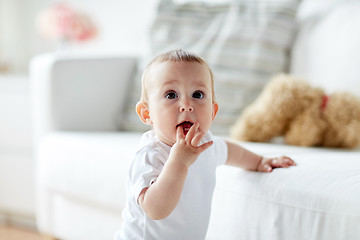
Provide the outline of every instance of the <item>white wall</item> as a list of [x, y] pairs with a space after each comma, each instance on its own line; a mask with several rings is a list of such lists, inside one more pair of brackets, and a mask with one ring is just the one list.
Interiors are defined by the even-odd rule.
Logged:
[[0, 67], [6, 67], [4, 66], [6, 63], [8, 69], [14, 72], [18, 72], [26, 64], [23, 59], [26, 59], [26, 52], [25, 48], [26, 44], [24, 26], [23, 21], [24, 23], [25, 17], [23, 20], [20, 16], [24, 15], [20, 6], [21, 1], [15, 0], [0, 0]]
[[29, 221], [33, 220], [35, 200], [34, 191], [35, 174], [34, 169], [35, 162], [32, 157], [32, 142], [31, 120], [30, 101], [29, 84], [27, 77], [23, 76], [0, 76], [0, 217], [4, 214], [11, 219], [15, 217], [18, 218], [24, 218]]
[[[138, 0], [134, 1], [122, 0], [67, 0], [66, 2], [90, 15], [99, 28], [99, 33], [98, 38], [90, 42], [82, 44], [78, 44], [74, 47], [76, 50], [118, 54], [135, 55], [141, 55], [146, 51], [147, 33], [148, 28], [156, 11], [156, 7], [158, 0]], [[50, 0], [0, 0], [0, 58], [5, 57], [14, 63], [13, 70], [17, 72], [27, 72], [28, 65], [28, 60], [33, 56], [42, 52], [54, 51], [56, 47], [55, 43], [44, 39], [36, 32], [35, 21], [36, 17], [40, 11], [54, 3], [60, 1]]]

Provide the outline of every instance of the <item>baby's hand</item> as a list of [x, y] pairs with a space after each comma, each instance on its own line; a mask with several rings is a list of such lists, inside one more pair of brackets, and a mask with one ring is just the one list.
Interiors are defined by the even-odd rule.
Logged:
[[280, 157], [274, 158], [268, 158], [262, 157], [262, 158], [258, 166], [257, 167], [257, 171], [266, 172], [270, 172], [274, 169], [272, 168], [279, 168], [283, 167], [286, 168], [290, 166], [295, 166], [296, 164], [291, 158], [284, 156]]
[[170, 157], [173, 157], [178, 160], [183, 162], [188, 167], [190, 167], [200, 154], [212, 145], [214, 141], [207, 142], [199, 146], [198, 146], [201, 140], [206, 133], [199, 131], [199, 123], [194, 123], [185, 136], [183, 129], [179, 126], [176, 133], [177, 141], [173, 146], [171, 150]]

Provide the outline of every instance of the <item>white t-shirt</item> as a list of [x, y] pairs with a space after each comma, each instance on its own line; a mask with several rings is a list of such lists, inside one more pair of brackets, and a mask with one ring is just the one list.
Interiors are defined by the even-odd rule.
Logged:
[[164, 219], [160, 220], [153, 220], [147, 217], [140, 206], [137, 202], [138, 197], [143, 189], [150, 186], [156, 180], [169, 156], [171, 147], [161, 142], [156, 136], [153, 130], [145, 133], [142, 137], [139, 148], [130, 167], [128, 183], [127, 188], [128, 198], [126, 207], [123, 212], [123, 222], [121, 230], [115, 234], [115, 240], [185, 240], [199, 240], [204, 239], [207, 231], [210, 215], [212, 198], [216, 180], [216, 167], [225, 163], [227, 156], [227, 146], [224, 140], [213, 136], [209, 131], [201, 141], [200, 144], [213, 140], [214, 144], [209, 148], [199, 155], [198, 159], [190, 166], [187, 177], [185, 181], [182, 194], [176, 207], [170, 215]]

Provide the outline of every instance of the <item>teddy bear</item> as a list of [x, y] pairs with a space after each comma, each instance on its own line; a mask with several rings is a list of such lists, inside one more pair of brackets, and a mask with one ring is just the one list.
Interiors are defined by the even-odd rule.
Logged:
[[346, 92], [335, 92], [328, 96], [323, 89], [312, 86], [306, 81], [287, 74], [279, 74], [272, 78], [255, 101], [250, 106], [246, 107], [231, 130], [231, 137], [241, 141], [268, 142], [279, 136], [283, 137], [286, 144], [305, 146], [309, 146], [341, 148], [357, 148], [360, 142], [360, 99]]

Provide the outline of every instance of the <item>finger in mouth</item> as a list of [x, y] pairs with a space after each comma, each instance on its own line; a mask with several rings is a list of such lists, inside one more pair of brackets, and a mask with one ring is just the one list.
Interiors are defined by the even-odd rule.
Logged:
[[181, 123], [176, 126], [177, 127], [182, 127], [185, 135], [187, 134], [193, 124], [194, 123], [192, 123], [188, 121], [185, 121]]

